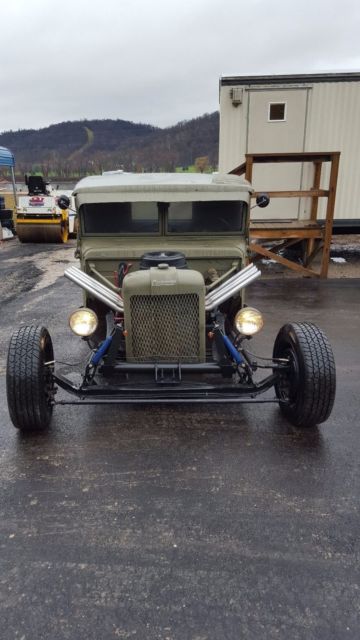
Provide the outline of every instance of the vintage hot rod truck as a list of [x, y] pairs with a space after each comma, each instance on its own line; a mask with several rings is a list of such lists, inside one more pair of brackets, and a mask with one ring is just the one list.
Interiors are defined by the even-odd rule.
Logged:
[[[70, 266], [64, 275], [83, 289], [83, 306], [71, 313], [69, 323], [72, 331], [89, 343], [90, 351], [80, 382], [76, 384], [58, 369], [49, 332], [43, 326], [23, 326], [13, 334], [9, 346], [7, 370], [7, 399], [13, 425], [23, 431], [41, 430], [49, 425], [56, 404], [205, 403], [277, 402], [287, 419], [297, 427], [311, 427], [326, 420], [332, 409], [335, 392], [335, 367], [331, 346], [321, 329], [309, 322], [288, 323], [281, 328], [275, 341], [272, 358], [254, 357], [248, 347], [250, 338], [264, 327], [261, 312], [244, 304], [244, 288], [260, 276], [260, 270], [251, 262], [248, 237], [251, 185], [238, 176], [214, 174], [137, 174], [111, 172], [107, 175], [88, 177], [78, 182], [74, 192], [79, 225], [76, 255], [81, 267]], [[68, 399], [56, 400], [57, 386], [72, 395]], [[267, 205], [268, 197], [258, 196], [258, 206]], [[68, 198], [59, 198], [59, 207], [69, 207]], [[267, 371], [266, 376], [259, 379], [259, 372]]]

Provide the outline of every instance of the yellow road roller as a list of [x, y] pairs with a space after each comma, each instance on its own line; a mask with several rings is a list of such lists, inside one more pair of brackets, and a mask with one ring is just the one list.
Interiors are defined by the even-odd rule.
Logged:
[[28, 188], [28, 195], [20, 195], [18, 198], [18, 204], [16, 212], [16, 230], [19, 240], [24, 243], [67, 243], [69, 235], [69, 209], [63, 210], [58, 206], [58, 199], [56, 195], [49, 190], [47, 185], [42, 176], [30, 176], [24, 178]]

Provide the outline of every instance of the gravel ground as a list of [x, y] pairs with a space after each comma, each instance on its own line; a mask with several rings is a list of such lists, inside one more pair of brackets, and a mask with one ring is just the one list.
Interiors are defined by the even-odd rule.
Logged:
[[[334, 235], [331, 244], [328, 278], [360, 278], [360, 234], [352, 234], [350, 235]], [[285, 267], [277, 262], [264, 259], [260, 261], [261, 269], [264, 277], [295, 278], [303, 278], [298, 273]], [[312, 264], [312, 268], [318, 272], [320, 269], [320, 257], [317, 257]]]

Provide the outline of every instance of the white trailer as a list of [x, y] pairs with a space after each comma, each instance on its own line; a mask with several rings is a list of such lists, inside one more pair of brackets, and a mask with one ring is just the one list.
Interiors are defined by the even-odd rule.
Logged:
[[[220, 79], [220, 117], [219, 172], [229, 172], [244, 161], [246, 153], [309, 152], [341, 151], [334, 225], [341, 227], [360, 227], [360, 72], [336, 73], [260, 76], [225, 76]], [[309, 165], [282, 164], [277, 166], [259, 165], [254, 170], [254, 186], [256, 190], [294, 190], [312, 188], [313, 167]], [[260, 209], [254, 209], [252, 219], [308, 219], [310, 212], [310, 200], [305, 198], [293, 200], [274, 200], [265, 212]], [[329, 176], [326, 168], [322, 174], [321, 187], [326, 188]], [[325, 218], [325, 204], [319, 203], [319, 219]]]

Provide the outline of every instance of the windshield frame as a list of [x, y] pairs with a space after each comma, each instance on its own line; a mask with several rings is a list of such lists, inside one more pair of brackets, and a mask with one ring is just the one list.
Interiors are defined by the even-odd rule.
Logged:
[[[246, 233], [248, 213], [249, 207], [246, 201], [239, 199], [234, 200], [213, 200], [212, 203], [217, 202], [221, 205], [224, 202], [238, 202], [240, 206], [240, 215], [242, 215], [242, 223], [241, 228], [236, 230], [223, 231], [168, 231], [168, 221], [169, 205], [174, 204], [179, 204], [178, 201], [169, 202], [159, 201], [155, 201], [158, 209], [158, 231], [154, 232], [134, 231], [127, 232], [117, 231], [111, 232], [107, 231], [103, 232], [87, 232], [85, 228], [84, 209], [85, 203], [81, 205], [78, 212], [82, 237], [129, 237], [133, 238], [144, 237], [166, 237], [173, 238], [186, 236], [191, 237], [201, 236], [206, 237], [219, 237], [223, 236], [227, 237], [237, 235], [241, 236]], [[186, 203], [203, 202], [195, 200], [182, 202]], [[133, 200], [130, 204], [140, 203], [141, 201]], [[100, 207], [106, 203], [93, 203]]]

